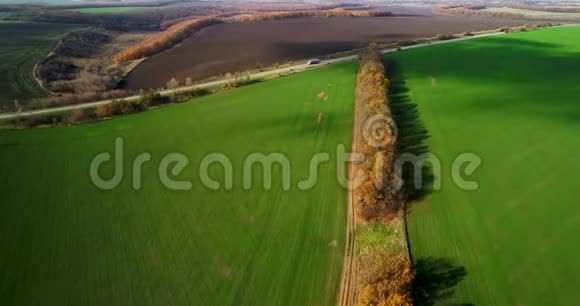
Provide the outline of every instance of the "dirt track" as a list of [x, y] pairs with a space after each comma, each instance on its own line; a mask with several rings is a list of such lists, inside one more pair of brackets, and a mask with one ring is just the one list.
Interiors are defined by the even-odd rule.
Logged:
[[126, 89], [143, 89], [163, 87], [173, 77], [183, 83], [188, 76], [195, 80], [200, 80], [230, 72], [249, 70], [256, 70], [257, 64], [268, 65], [296, 60], [363, 47], [374, 41], [382, 43], [432, 36], [442, 33], [456, 33], [497, 28], [501, 26], [511, 26], [527, 23], [522, 21], [472, 16], [435, 16], [429, 17], [410, 17], [306, 18], [246, 23], [233, 23], [216, 25], [198, 32], [178, 46], [145, 60], [126, 77]]
[[[345, 306], [354, 305], [356, 290], [356, 273], [357, 267], [355, 250], [356, 246], [355, 233], [357, 221], [355, 206], [355, 197], [357, 182], [355, 181], [357, 170], [357, 163], [350, 162], [348, 171], [349, 175], [346, 228], [345, 249], [342, 275], [341, 279], [339, 292], [336, 305], [339, 306]], [[356, 99], [353, 112], [353, 135], [352, 139], [351, 152], [359, 152], [363, 141], [360, 136], [362, 128], [364, 114], [363, 109], [365, 107], [360, 99]]]

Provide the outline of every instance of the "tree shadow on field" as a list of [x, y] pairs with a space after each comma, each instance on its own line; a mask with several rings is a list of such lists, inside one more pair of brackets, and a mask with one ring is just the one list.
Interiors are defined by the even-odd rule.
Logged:
[[406, 86], [404, 76], [400, 64], [393, 59], [384, 60], [388, 79], [390, 80], [389, 97], [390, 108], [397, 128], [397, 156], [402, 160], [408, 157], [415, 160], [406, 162], [401, 165], [401, 172], [407, 199], [411, 202], [420, 201], [432, 192], [434, 179], [434, 175], [432, 170], [424, 160], [429, 152], [429, 149], [425, 142], [429, 137], [428, 132], [420, 119], [418, 105], [411, 103], [408, 96], [409, 90]]
[[[445, 258], [439, 258], [427, 257], [415, 261], [414, 266], [416, 275], [413, 281], [413, 304], [419, 306], [429, 306], [437, 304], [442, 304], [443, 301], [453, 296], [455, 287], [466, 277], [467, 271], [464, 267], [456, 265], [451, 259]], [[469, 303], [444, 303], [444, 305], [474, 305]]]
[[[406, 86], [405, 79], [401, 66], [397, 61], [389, 58], [384, 60], [388, 79], [390, 80], [389, 97], [390, 108], [397, 127], [397, 155], [410, 154], [417, 157], [429, 153], [429, 148], [425, 142], [429, 138], [429, 134], [420, 118], [418, 106], [412, 103], [408, 95], [410, 91]], [[444, 300], [453, 296], [455, 286], [461, 282], [468, 274], [464, 267], [456, 265], [452, 259], [427, 257], [413, 260], [416, 274], [413, 284], [413, 304], [419, 306], [441, 304]], [[423, 163], [419, 173], [412, 163], [408, 162], [402, 165], [402, 176], [408, 201], [419, 201], [431, 193], [434, 179], [434, 175], [428, 163]], [[456, 304], [445, 303], [445, 305], [473, 305], [468, 303]], [[416, 185], [417, 179], [421, 184]]]
[[[537, 39], [538, 32], [532, 31], [526, 33], [516, 33], [500, 37], [488, 37], [450, 44], [434, 46], [421, 50], [406, 51], [392, 56], [403, 59], [405, 74], [424, 77], [433, 76], [442, 83], [447, 82], [451, 85], [471, 90], [477, 94], [469, 96], [463, 95], [455, 96], [456, 93], [449, 91], [450, 97], [462, 97], [455, 101], [471, 108], [473, 112], [494, 115], [524, 117], [542, 120], [565, 120], [576, 124], [580, 123], [580, 104], [577, 99], [580, 76], [577, 72], [580, 68], [580, 45], [575, 44], [570, 33], [560, 38], [547, 35]], [[409, 55], [414, 53], [425, 53], [422, 55]], [[486, 89], [482, 90], [480, 85], [485, 85]], [[452, 90], [439, 88], [438, 90]]]

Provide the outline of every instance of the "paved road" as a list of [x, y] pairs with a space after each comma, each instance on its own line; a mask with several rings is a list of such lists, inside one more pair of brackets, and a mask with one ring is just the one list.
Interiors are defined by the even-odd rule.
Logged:
[[[10, 119], [55, 113], [80, 109], [93, 108], [105, 104], [111, 103], [112, 99], [79, 104], [74, 105], [18, 112], [19, 113], [8, 113], [0, 114], [0, 120]], [[301, 64], [283, 68], [256, 73], [250, 76], [254, 79], [278, 74], [314, 69], [319, 68], [331, 64], [352, 61], [357, 59], [358, 55], [353, 55], [322, 61], [320, 64], [314, 65]], [[384, 54], [406, 50], [430, 46], [450, 43], [478, 38], [492, 36], [503, 35], [505, 33], [497, 33], [485, 34], [448, 40], [426, 43], [403, 47], [399, 49], [388, 49], [382, 51]], [[231, 80], [229, 78], [224, 80], [214, 81], [187, 87], [181, 87], [176, 89], [161, 91], [160, 94], [167, 95], [185, 90], [200, 89], [222, 85]], [[123, 98], [130, 101], [140, 99], [139, 95]]]

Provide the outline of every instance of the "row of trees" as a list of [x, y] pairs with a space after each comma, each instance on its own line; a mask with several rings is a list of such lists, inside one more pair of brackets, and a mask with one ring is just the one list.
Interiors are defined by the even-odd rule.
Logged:
[[305, 17], [367, 17], [390, 16], [393, 14], [387, 11], [356, 10], [348, 10], [341, 8], [328, 10], [307, 10], [295, 11], [275, 12], [271, 12], [252, 14], [242, 15], [235, 18], [236, 22], [247, 22], [268, 20], [285, 19]]
[[480, 9], [476, 9], [465, 7], [456, 7], [450, 8], [440, 7], [435, 9], [436, 12], [446, 14], [453, 14], [474, 15], [490, 17], [516, 18], [522, 18], [527, 17], [523, 14], [507, 12], [488, 11]]
[[122, 52], [115, 57], [115, 62], [118, 63], [134, 60], [153, 55], [171, 47], [184, 39], [193, 33], [211, 25], [217, 24], [223, 22], [223, 19], [211, 16], [194, 19], [184, 21], [172, 26], [163, 32], [152, 36], [140, 43]]
[[[81, 110], [72, 113], [69, 117], [69, 123], [75, 123], [87, 121], [93, 119], [102, 119], [121, 115], [125, 115], [144, 111], [150, 108], [172, 103], [177, 103], [187, 101], [195, 97], [206, 95], [211, 92], [207, 89], [195, 89], [191, 90], [178, 92], [169, 96], [162, 96], [159, 92], [152, 90], [142, 95], [139, 99], [132, 101], [122, 99], [114, 100], [109, 103], [102, 104], [96, 107], [92, 114], [84, 117], [78, 115], [78, 112], [84, 112]], [[71, 120], [70, 118], [80, 118], [85, 119], [80, 121]]]
[[[356, 92], [357, 106], [360, 112], [359, 117], [364, 119], [363, 129], [364, 143], [358, 143], [356, 151], [365, 155], [367, 160], [357, 168], [364, 172], [363, 180], [355, 192], [356, 198], [356, 211], [364, 223], [375, 223], [386, 222], [395, 227], [405, 222], [391, 222], [396, 218], [401, 218], [399, 212], [403, 199], [400, 190], [394, 187], [399, 183], [394, 170], [394, 163], [396, 152], [396, 141], [397, 133], [390, 107], [388, 91], [391, 83], [385, 76], [385, 67], [382, 61], [383, 57], [376, 44], [371, 44], [369, 51], [362, 55], [356, 81]], [[412, 264], [405, 254], [400, 254], [401, 250], [394, 249], [375, 248], [357, 257], [356, 302], [357, 306], [412, 306], [412, 286], [414, 275]], [[403, 229], [398, 228], [394, 231], [389, 233], [385, 239], [407, 239], [397, 235], [405, 235]]]
[[563, 7], [547, 6], [525, 5], [512, 5], [510, 6], [511, 8], [536, 11], [545, 12], [567, 13], [580, 13], [580, 7]]
[[396, 132], [392, 123], [392, 115], [389, 108], [387, 92], [389, 85], [389, 80], [385, 78], [385, 68], [382, 62], [382, 55], [374, 43], [368, 52], [361, 56], [359, 72], [357, 76], [356, 95], [359, 105], [365, 105], [365, 131], [363, 131], [365, 142], [362, 147], [362, 151], [367, 157], [367, 161], [359, 167], [365, 172], [364, 180], [357, 189], [358, 205], [357, 210], [360, 217], [366, 221], [376, 221], [389, 219], [400, 207], [401, 200], [398, 191], [393, 189], [397, 181], [393, 168], [395, 153]]

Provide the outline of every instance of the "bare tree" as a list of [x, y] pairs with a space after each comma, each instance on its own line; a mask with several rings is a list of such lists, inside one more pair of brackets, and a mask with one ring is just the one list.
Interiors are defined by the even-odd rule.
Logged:
[[179, 87], [179, 82], [174, 78], [173, 78], [169, 81], [168, 81], [166, 85], [167, 89], [175, 89]]

